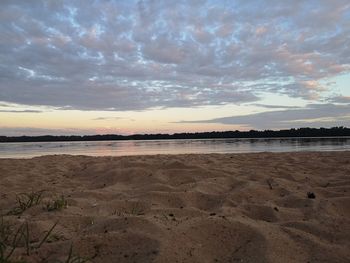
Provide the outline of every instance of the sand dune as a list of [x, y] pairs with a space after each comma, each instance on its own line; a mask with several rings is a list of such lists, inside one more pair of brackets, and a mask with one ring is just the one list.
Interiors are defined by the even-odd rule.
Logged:
[[[24, 222], [28, 222], [30, 233], [30, 242], [34, 248], [54, 223], [58, 222], [48, 238], [40, 248], [30, 250], [28, 257], [25, 242], [21, 240], [10, 259], [23, 259], [27, 262], [54, 262], [58, 260], [65, 262], [72, 243], [73, 254], [99, 262], [350, 262], [350, 152], [305, 153], [212, 154], [208, 155], [168, 155], [117, 157], [57, 156], [46, 156], [23, 160], [15, 159], [0, 159], [0, 207], [4, 222], [12, 226], [13, 233]], [[10, 214], [16, 206], [16, 194], [44, 190], [42, 201], [17, 215]], [[56, 199], [62, 194], [68, 202], [68, 207], [48, 212], [44, 205]], [[315, 193], [315, 199], [308, 198], [307, 192]], [[5, 254], [10, 250], [9, 244]]]

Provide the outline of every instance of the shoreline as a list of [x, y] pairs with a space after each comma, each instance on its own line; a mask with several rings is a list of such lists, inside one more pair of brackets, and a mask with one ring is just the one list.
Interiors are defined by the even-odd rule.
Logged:
[[328, 138], [296, 138], [280, 139], [276, 138], [270, 139], [217, 139], [173, 140], [137, 141], [108, 141], [86, 142], [64, 142], [20, 143], [12, 143], [0, 144], [0, 158], [28, 158], [46, 155], [61, 154], [96, 156], [127, 156], [144, 155], [167, 154], [208, 154], [221, 153], [225, 154], [259, 152], [290, 152], [323, 151], [345, 151], [350, 150], [350, 138], [330, 137]]
[[59, 157], [63, 156], [72, 157], [78, 157], [101, 158], [114, 158], [137, 157], [150, 157], [154, 156], [159, 157], [166, 156], [170, 156], [177, 157], [175, 156], [201, 155], [205, 156], [214, 155], [223, 155], [221, 156], [230, 155], [234, 155], [267, 154], [273, 154], [271, 155], [280, 154], [299, 154], [308, 153], [312, 154], [325, 153], [350, 153], [350, 150], [345, 150], [342, 149], [338, 150], [324, 150], [320, 151], [314, 150], [292, 151], [283, 151], [279, 152], [275, 151], [267, 151], [245, 152], [240, 152], [224, 153], [218, 152], [210, 153], [168, 153], [146, 154], [140, 154], [118, 155], [95, 155], [73, 154], [60, 153], [56, 154], [47, 154], [29, 157], [1, 157], [0, 155], [0, 160], [29, 160], [37, 158], [48, 157]]
[[114, 142], [137, 141], [161, 141], [196, 140], [236, 140], [256, 140], [263, 139], [272, 140], [277, 139], [275, 140], [302, 139], [335, 139], [339, 138], [340, 139], [344, 138], [345, 139], [349, 139], [350, 135], [332, 135], [328, 136], [298, 136], [264, 137], [231, 137], [219, 138], [221, 137], [215, 138], [175, 138], [153, 139], [119, 139], [93, 140], [64, 140], [32, 141], [0, 141], [0, 145], [3, 144], [14, 144], [19, 143], [17, 144], [26, 143], [65, 143], [63, 142], [69, 143], [78, 142], [76, 143], [87, 142]]
[[[47, 231], [58, 221], [52, 232], [40, 248], [31, 250], [28, 257], [24, 243], [20, 242], [10, 259], [23, 259], [28, 262], [64, 260], [67, 256], [72, 243], [74, 256], [91, 259], [96, 262], [280, 262], [283, 256], [283, 262], [345, 262], [350, 256], [348, 249], [350, 242], [350, 151], [282, 152], [191, 154], [173, 154], [93, 157], [81, 155], [48, 155], [26, 159], [0, 158], [0, 208], [4, 220], [16, 228], [27, 222], [30, 229], [32, 244], [38, 244]], [[16, 197], [22, 193], [37, 193], [43, 190], [40, 203], [27, 208], [19, 214], [13, 214], [17, 206]], [[55, 201], [61, 201], [62, 207], [53, 205]]]
[[130, 142], [136, 141], [134, 142], [146, 141], [150, 142], [155, 141], [184, 141], [189, 140], [187, 141], [214, 140], [265, 140], [277, 140], [300, 139], [349, 139], [350, 135], [331, 135], [329, 136], [283, 136], [277, 137], [279, 136], [271, 137], [240, 137], [208, 138], [175, 138], [153, 139], [123, 139], [113, 140], [109, 139], [103, 140], [76, 140], [68, 141], [70, 140], [44, 141], [0, 141], [0, 145], [3, 144], [39, 143], [70, 143], [74, 142], [78, 143], [85, 142], [125, 142]]

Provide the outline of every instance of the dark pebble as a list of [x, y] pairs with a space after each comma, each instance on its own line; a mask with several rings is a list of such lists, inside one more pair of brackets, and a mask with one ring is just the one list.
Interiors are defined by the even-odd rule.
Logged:
[[315, 199], [316, 197], [314, 193], [312, 192], [308, 192], [307, 195], [308, 198], [311, 199]]

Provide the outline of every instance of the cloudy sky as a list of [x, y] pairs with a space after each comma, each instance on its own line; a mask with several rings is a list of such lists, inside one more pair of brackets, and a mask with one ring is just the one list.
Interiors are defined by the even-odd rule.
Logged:
[[327, 0], [205, 1], [145, 1], [80, 1], [38, 0], [32, 1], [0, 0], [0, 135], [77, 134], [116, 133], [120, 134], [219, 130], [276, 129], [296, 127], [315, 127], [350, 126], [350, 0]]

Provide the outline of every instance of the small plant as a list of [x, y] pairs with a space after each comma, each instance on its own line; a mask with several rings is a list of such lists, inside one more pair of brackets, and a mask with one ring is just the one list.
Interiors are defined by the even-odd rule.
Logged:
[[60, 198], [59, 198], [48, 203], [47, 202], [46, 209], [46, 210], [50, 212], [50, 211], [54, 211], [64, 209], [62, 208], [67, 208], [68, 203], [67, 202], [67, 201], [63, 195], [61, 195]]
[[22, 193], [16, 196], [16, 198], [17, 206], [10, 211], [9, 210], [8, 215], [20, 215], [27, 209], [35, 205], [37, 205], [41, 202], [42, 198], [42, 195], [44, 191], [43, 190], [41, 191], [26, 193]]
[[[52, 233], [58, 222], [55, 223], [46, 233], [43, 237], [40, 242], [36, 242], [33, 245], [30, 235], [30, 228], [28, 222], [25, 222], [18, 227], [17, 229], [6, 221], [1, 216], [0, 223], [0, 263], [25, 263], [25, 260], [14, 260], [11, 258], [16, 249], [20, 248], [25, 249], [25, 253], [28, 257], [34, 251], [38, 251], [45, 242], [49, 242], [51, 236], [56, 236]], [[78, 255], [74, 255], [73, 250], [73, 246], [71, 245], [67, 258], [63, 261], [55, 261], [61, 263], [83, 263], [92, 262], [92, 260], [81, 257]]]
[[131, 208], [130, 214], [135, 215], [144, 215], [144, 210], [139, 203], [134, 203]]
[[0, 242], [2, 243], [7, 241], [11, 232], [11, 225], [7, 222], [5, 221], [3, 217], [1, 217], [0, 224]]
[[16, 231], [6, 222], [2, 218], [0, 222], [0, 263], [9, 263], [14, 262], [10, 258], [14, 252], [19, 246], [20, 242], [23, 240], [26, 253], [29, 257], [31, 251], [34, 250], [39, 249], [48, 238], [57, 224], [57, 222], [53, 225], [38, 244], [34, 245], [31, 244], [30, 231], [29, 227], [28, 222], [23, 223]]
[[67, 240], [65, 236], [61, 233], [54, 233], [50, 235], [46, 242], [48, 243], [52, 243], [58, 241]]
[[6, 261], [8, 257], [6, 255], [5, 257], [5, 252], [7, 245], [6, 245], [9, 241], [11, 233], [11, 226], [8, 222], [4, 221], [4, 219], [5, 218], [1, 217], [0, 226], [0, 262], [6, 262]]

